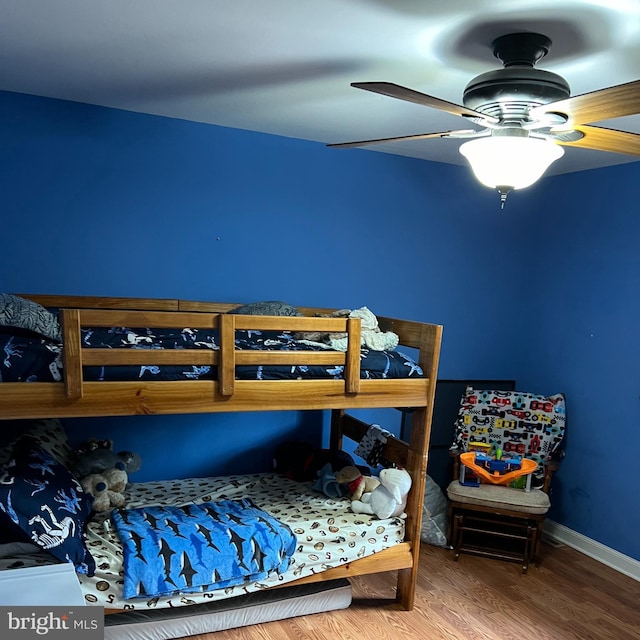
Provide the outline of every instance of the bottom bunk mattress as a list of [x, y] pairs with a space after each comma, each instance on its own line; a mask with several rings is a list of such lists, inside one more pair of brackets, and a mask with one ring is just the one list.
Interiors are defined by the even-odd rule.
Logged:
[[[93, 514], [86, 528], [86, 544], [97, 565], [93, 577], [77, 574], [87, 603], [109, 609], [147, 610], [196, 604], [231, 598], [284, 584], [376, 553], [404, 541], [404, 520], [400, 518], [379, 520], [372, 516], [352, 513], [349, 498], [331, 498], [315, 488], [313, 482], [297, 482], [275, 473], [264, 473], [153, 482], [133, 483], [127, 489], [127, 502], [125, 510]], [[189, 516], [196, 506], [211, 507], [210, 511], [218, 512], [229, 504], [235, 509], [238, 504], [250, 507], [250, 518], [233, 511], [224, 513], [221, 520], [236, 520], [245, 530], [208, 523], [196, 532], [173, 526], [175, 538], [157, 532], [158, 509], [169, 509]], [[246, 568], [257, 559], [263, 570], [256, 575], [248, 572], [242, 577], [217, 585], [218, 572], [204, 554], [212, 546], [219, 549], [224, 539], [230, 544], [233, 558], [226, 556], [225, 565], [233, 570]], [[45, 561], [42, 554], [3, 558], [0, 562], [0, 568], [36, 565]], [[167, 584], [181, 586], [185, 578], [195, 585], [192, 578], [201, 566], [208, 569], [212, 582], [167, 592]], [[122, 533], [122, 521], [133, 523], [132, 513], [143, 514], [150, 528], [146, 531], [131, 527]], [[264, 530], [248, 536], [246, 527], [255, 520], [274, 535], [264, 536]], [[222, 527], [217, 538], [211, 535], [212, 529]], [[137, 588], [140, 576], [144, 577], [144, 588]], [[137, 592], [133, 597], [125, 597], [125, 590]], [[158, 593], [148, 587], [158, 583]]]
[[167, 640], [192, 636], [306, 615], [348, 608], [352, 601], [352, 590], [348, 580], [340, 579], [323, 582], [286, 586], [278, 589], [264, 590], [229, 599], [199, 605], [196, 609], [187, 607], [137, 610], [105, 616], [104, 640]]

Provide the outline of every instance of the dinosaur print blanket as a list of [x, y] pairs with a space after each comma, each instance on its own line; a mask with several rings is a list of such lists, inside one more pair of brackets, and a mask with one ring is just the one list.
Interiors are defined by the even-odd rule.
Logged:
[[274, 571], [285, 571], [296, 548], [297, 538], [289, 527], [258, 507], [248, 498], [179, 506], [154, 506], [135, 509], [119, 509], [112, 512], [111, 517], [123, 547], [124, 578], [123, 595], [124, 599], [225, 588], [241, 584], [246, 581], [261, 580]]

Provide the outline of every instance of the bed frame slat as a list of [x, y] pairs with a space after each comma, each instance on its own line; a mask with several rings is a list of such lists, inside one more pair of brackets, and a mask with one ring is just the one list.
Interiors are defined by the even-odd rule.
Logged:
[[220, 317], [220, 364], [218, 368], [218, 385], [220, 392], [223, 396], [229, 396], [233, 395], [235, 386], [235, 326], [236, 316], [232, 315], [224, 315]]
[[63, 353], [63, 362], [65, 374], [65, 395], [70, 400], [75, 400], [83, 397], [82, 357], [81, 336], [80, 311], [76, 309], [67, 309], [62, 311], [62, 316], [61, 320], [65, 338]]
[[361, 347], [361, 323], [360, 319], [349, 318], [347, 321], [347, 330], [348, 340], [346, 356], [345, 373], [345, 393], [358, 393], [360, 389], [360, 369]]

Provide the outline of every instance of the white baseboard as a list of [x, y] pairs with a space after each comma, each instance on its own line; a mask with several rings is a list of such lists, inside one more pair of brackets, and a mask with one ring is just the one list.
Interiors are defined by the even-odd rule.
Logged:
[[640, 562], [562, 525], [550, 520], [545, 520], [543, 527], [544, 535], [557, 542], [565, 544], [640, 582]]

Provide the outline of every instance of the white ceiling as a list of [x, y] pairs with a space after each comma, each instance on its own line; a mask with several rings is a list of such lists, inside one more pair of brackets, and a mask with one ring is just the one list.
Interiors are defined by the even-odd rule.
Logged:
[[[537, 31], [553, 39], [551, 51], [537, 66], [564, 76], [573, 96], [640, 78], [640, 0], [83, 0], [0, 0], [0, 90], [14, 91], [328, 143], [469, 128], [461, 118], [432, 109], [349, 87], [351, 82], [390, 81], [461, 105], [465, 84], [479, 73], [502, 67], [489, 48], [493, 38], [514, 31]], [[431, 139], [366, 147], [372, 150], [464, 165], [456, 140]], [[548, 173], [561, 173], [639, 160], [634, 156], [568, 148], [564, 157]], [[640, 115], [597, 124], [640, 133]], [[335, 153], [362, 153], [349, 149], [335, 149]]]

